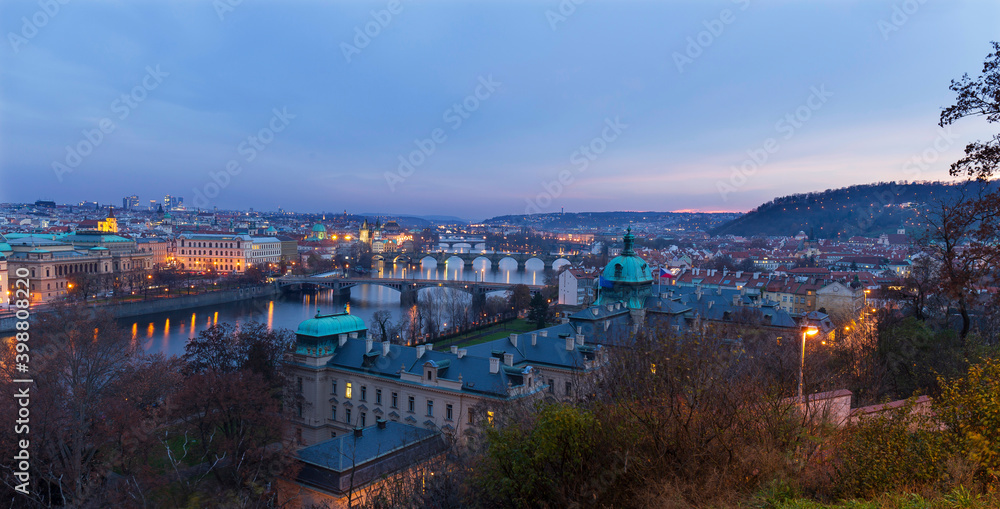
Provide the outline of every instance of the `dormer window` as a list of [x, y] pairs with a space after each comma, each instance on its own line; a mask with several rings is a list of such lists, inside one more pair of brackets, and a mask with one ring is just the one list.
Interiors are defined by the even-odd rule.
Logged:
[[426, 377], [428, 381], [433, 381], [433, 370], [428, 368]]
[[620, 263], [616, 263], [614, 267], [614, 276], [617, 278], [621, 278], [623, 273], [623, 267]]

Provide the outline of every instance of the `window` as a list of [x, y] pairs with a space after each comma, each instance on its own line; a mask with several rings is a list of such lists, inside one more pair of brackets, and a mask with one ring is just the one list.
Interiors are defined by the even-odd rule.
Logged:
[[376, 396], [375, 403], [379, 405], [381, 405], [382, 395], [382, 390], [380, 389], [376, 389]]
[[468, 424], [470, 424], [471, 425], [475, 423], [474, 420], [474, 414], [472, 410], [470, 409], [468, 412]]
[[331, 393], [332, 395], [336, 395], [337, 393], [337, 380], [332, 380], [331, 385]]
[[346, 383], [345, 392], [345, 398], [350, 399], [352, 398], [352, 385], [351, 381]]
[[361, 389], [361, 393], [360, 400], [363, 401], [367, 401], [367, 387], [362, 385]]
[[487, 420], [488, 424], [492, 426], [494, 422], [494, 412], [492, 411], [487, 411]]
[[345, 409], [345, 422], [349, 424], [350, 424], [351, 420], [351, 409], [349, 408], [347, 409]]
[[433, 401], [428, 399], [427, 404], [427, 416], [429, 417], [433, 417]]
[[361, 412], [359, 417], [360, 419], [360, 427], [364, 427], [366, 424], [366, 414], [365, 412]]
[[548, 379], [548, 387], [549, 385], [548, 391], [550, 394], [554, 394], [554, 380], [552, 379]]
[[391, 399], [391, 408], [398, 408], [398, 395], [396, 392], [392, 392]]
[[566, 381], [565, 384], [565, 393], [566, 395], [570, 395], [572, 391], [572, 385], [570, 381]]
[[415, 406], [415, 399], [413, 396], [409, 396], [408, 399], [408, 410], [411, 414], [412, 413], [416, 410], [414, 410]]
[[337, 416], [337, 408], [336, 406], [332, 406], [331, 409], [331, 420], [336, 420]]
[[296, 403], [296, 411], [297, 417], [302, 418], [303, 416], [303, 407], [301, 402]]
[[433, 371], [429, 369], [428, 371], [427, 369], [427, 377], [426, 377], [428, 381], [432, 381], [433, 379]]
[[297, 391], [300, 395], [303, 391], [303, 380], [300, 376], [297, 379]]
[[447, 404], [446, 407], [446, 420], [450, 421], [453, 420], [453, 405], [451, 404]]

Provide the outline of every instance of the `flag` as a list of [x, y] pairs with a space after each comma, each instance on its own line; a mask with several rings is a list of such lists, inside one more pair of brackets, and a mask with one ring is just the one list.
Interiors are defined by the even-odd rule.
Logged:
[[674, 277], [673, 274], [664, 268], [661, 267], [660, 270], [659, 276], [672, 279]]
[[599, 284], [600, 288], [612, 288], [614, 283], [606, 279], [601, 275], [600, 277], [599, 275]]

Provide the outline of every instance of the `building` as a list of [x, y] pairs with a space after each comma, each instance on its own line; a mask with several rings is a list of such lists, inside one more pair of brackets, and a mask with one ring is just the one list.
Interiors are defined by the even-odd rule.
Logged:
[[215, 270], [221, 272], [230, 272], [243, 273], [249, 266], [275, 264], [279, 263], [281, 254], [281, 241], [272, 237], [253, 237], [249, 235], [223, 234], [194, 234], [186, 233], [178, 236], [177, 243], [176, 262], [181, 270], [202, 271]]
[[118, 228], [117, 219], [114, 213], [113, 207], [110, 207], [109, 210], [108, 215], [104, 221], [99, 221], [98, 224], [97, 230], [101, 232], [110, 233], [118, 233]]
[[424, 475], [423, 468], [442, 458], [448, 447], [440, 431], [379, 419], [375, 424], [365, 428], [357, 428], [352, 432], [299, 450], [294, 454], [299, 467], [294, 482], [280, 480], [281, 506], [291, 508], [316, 507], [347, 508], [348, 498], [355, 504], [363, 504], [369, 493], [377, 489], [381, 483], [390, 483], [403, 479], [418, 479]]
[[132, 195], [123, 198], [123, 209], [129, 211], [138, 209], [139, 205], [139, 199], [137, 195]]
[[574, 399], [587, 375], [606, 360], [601, 346], [587, 343], [571, 324], [562, 324], [531, 333], [519, 334], [464, 349], [453, 347], [448, 351], [435, 351], [432, 344], [409, 346], [378, 343], [369, 338], [363, 320], [347, 313], [325, 314], [318, 313], [315, 317], [301, 323], [297, 331], [296, 350], [286, 359], [299, 394], [292, 420], [296, 437], [304, 444], [314, 444], [371, 425], [378, 418], [439, 431], [458, 437], [481, 419], [491, 419], [491, 406], [500, 402], [546, 395], [560, 399]]
[[45, 303], [61, 298], [74, 289], [73, 284], [81, 286], [76, 290], [91, 294], [130, 289], [138, 283], [152, 267], [152, 255], [135, 250], [135, 242], [122, 237], [91, 231], [78, 231], [55, 240], [50, 236], [11, 234], [6, 237], [12, 253], [8, 257], [8, 272], [22, 268], [28, 270], [33, 303]]
[[559, 292], [558, 303], [562, 305], [569, 305], [574, 306], [591, 304], [594, 300], [595, 288], [594, 284], [599, 275], [599, 271], [580, 268], [568, 268], [559, 273]]
[[155, 237], [136, 238], [136, 244], [138, 252], [148, 253], [152, 253], [152, 260], [153, 268], [164, 267], [168, 264], [170, 256], [170, 242], [164, 239]]

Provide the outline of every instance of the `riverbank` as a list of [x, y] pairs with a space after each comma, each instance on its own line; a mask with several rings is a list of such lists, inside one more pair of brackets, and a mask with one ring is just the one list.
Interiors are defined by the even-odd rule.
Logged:
[[[105, 304], [80, 304], [96, 311], [107, 311], [117, 318], [127, 318], [211, 306], [276, 295], [280, 293], [279, 287], [275, 284], [265, 284], [218, 291], [211, 291], [198, 294], [129, 302], [113, 302]], [[0, 333], [15, 332], [16, 317], [12, 313], [0, 315]], [[30, 310], [33, 315], [47, 312], [49, 307], [35, 307]]]

